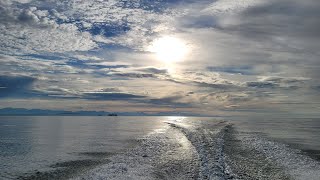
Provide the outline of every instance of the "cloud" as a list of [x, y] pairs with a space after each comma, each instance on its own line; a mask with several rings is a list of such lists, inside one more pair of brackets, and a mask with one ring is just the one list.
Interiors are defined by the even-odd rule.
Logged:
[[109, 73], [109, 75], [114, 76], [122, 77], [127, 78], [151, 78], [156, 77], [152, 74], [142, 73], [132, 73], [128, 72], [130, 73]]
[[153, 94], [149, 94], [141, 95], [124, 91], [120, 89], [115, 87], [107, 88], [103, 88], [98, 90], [92, 91], [88, 91], [84, 92], [77, 90], [73, 90], [56, 86], [51, 86], [44, 89], [33, 89], [32, 92], [35, 97], [41, 97], [48, 100], [60, 99], [65, 100], [82, 100], [99, 101], [103, 101], [107, 103], [111, 101], [124, 101], [128, 103], [148, 104], [155, 107], [191, 107], [194, 105], [186, 98], [193, 93], [180, 92], [182, 91], [172, 93], [169, 95], [165, 95], [154, 97]]
[[[320, 26], [319, 22], [317, 18], [320, 14], [317, 10], [320, 6], [318, 2], [313, 0], [309, 0], [304, 2], [298, 1], [290, 1], [284, 0], [282, 1], [270, 1], [261, 5], [252, 7], [243, 13], [241, 18], [250, 18], [241, 23], [239, 27], [245, 28], [243, 32], [245, 31], [250, 32], [255, 32], [252, 34], [261, 34], [273, 36], [276, 35], [283, 35], [285, 34], [290, 37], [300, 37], [298, 36], [308, 37], [319, 38], [320, 33], [317, 31]], [[263, 22], [259, 21], [263, 18], [266, 20]], [[296, 25], [297, 21], [301, 24]], [[283, 26], [284, 23], [287, 26]]]
[[215, 93], [210, 93], [201, 97], [200, 100], [203, 103], [208, 103], [212, 102], [219, 103], [224, 103], [229, 105], [231, 104], [235, 104], [243, 102], [247, 102], [253, 99], [254, 98], [250, 96], [250, 94], [242, 92], [237, 93], [223, 92], [213, 92]]
[[96, 70], [103, 69], [101, 70], [107, 69], [109, 70], [114, 69], [127, 68], [128, 66], [127, 64], [115, 63], [103, 62], [99, 61], [99, 62], [87, 60], [78, 60], [72, 59], [67, 61], [66, 60], [65, 64], [73, 67], [87, 69], [92, 69]]
[[295, 90], [298, 88], [306, 88], [309, 86], [308, 83], [310, 80], [310, 78], [298, 77], [280, 77], [274, 76], [268, 77], [260, 77], [259, 81], [253, 82], [247, 82], [247, 86], [249, 87], [262, 88], [283, 88]]
[[215, 72], [203, 72], [191, 71], [187, 71], [180, 74], [172, 75], [174, 76], [170, 77], [173, 81], [187, 84], [191, 84], [195, 85], [199, 87], [208, 87], [220, 89], [228, 89], [228, 88], [232, 89], [241, 86], [241, 83], [239, 83], [235, 81], [231, 81], [227, 79], [224, 79], [219, 73]]
[[3, 42], [0, 47], [0, 51], [4, 54], [16, 55], [21, 54], [34, 54], [44, 52], [49, 53], [75, 51], [83, 51], [95, 48], [97, 45], [93, 42], [92, 37], [89, 32], [80, 32], [75, 24], [61, 24], [57, 23], [57, 18], [54, 10], [51, 11], [47, 10], [40, 10], [36, 7], [22, 6], [21, 10], [14, 4], [8, 4], [3, 6], [0, 10], [4, 15], [0, 20], [1, 24], [0, 29], [0, 41]]
[[36, 79], [32, 78], [33, 77], [21, 76], [0, 76], [0, 97], [2, 98], [6, 98], [14, 96], [27, 96], [28, 93], [32, 84], [33, 84]]
[[[315, 0], [300, 1], [250, 0], [235, 1], [231, 0], [176, 1], [168, 0], [146, 1], [142, 0], [124, 1], [113, 0], [105, 1], [98, 0], [86, 1], [81, 0], [69, 1], [37, 1], [21, 0], [11, 1], [5, 0], [0, 2], [0, 76], [4, 77], [0, 90], [8, 103], [24, 96], [31, 97], [54, 106], [58, 100], [66, 103], [65, 108], [75, 108], [78, 101], [86, 104], [86, 108], [100, 108], [104, 104], [121, 108], [121, 103], [128, 108], [135, 108], [135, 104], [142, 104], [143, 109], [164, 107], [197, 108], [202, 111], [233, 109], [275, 109], [271, 105], [285, 103], [314, 103], [317, 99], [319, 91], [319, 32], [319, 3]], [[168, 35], [183, 40], [190, 49], [188, 56], [182, 62], [166, 63], [156, 60], [153, 54], [145, 50], [153, 40]], [[27, 101], [20, 101], [12, 103], [20, 106]], [[29, 97], [30, 104], [37, 105], [36, 99], [31, 102]], [[19, 90], [8, 92], [10, 88]], [[10, 76], [12, 84], [8, 84]], [[21, 88], [16, 87], [20, 82]]]
[[248, 75], [254, 75], [255, 73], [252, 66], [211, 66], [207, 67], [207, 70], [214, 72], [219, 72], [235, 74]]
[[317, 18], [319, 15], [319, 3], [313, 0], [303, 1], [291, 1], [284, 0], [280, 1], [263, 1], [257, 5], [251, 6], [234, 15], [227, 16], [219, 18], [218, 28], [222, 30], [223, 32], [232, 34], [244, 39], [244, 40], [256, 42], [264, 51], [273, 52], [274, 57], [268, 61], [271, 63], [277, 62], [278, 64], [285, 63], [289, 64], [292, 66], [297, 63], [303, 65], [310, 64], [317, 64], [314, 56], [318, 54], [319, 48], [316, 43], [319, 39], [320, 35], [319, 30], [320, 25]]
[[0, 75], [3, 74], [17, 75], [36, 76], [47, 76], [51, 74], [73, 74], [82, 73], [87, 70], [72, 67], [66, 64], [65, 64], [63, 60], [55, 61], [54, 60], [42, 59], [26, 56], [20, 57], [22, 56], [6, 56], [8, 55], [2, 56], [0, 54]]
[[78, 29], [83, 30], [87, 30], [93, 35], [102, 35], [106, 37], [110, 37], [117, 36], [123, 34], [124, 34], [130, 30], [130, 29], [129, 25], [124, 23], [125, 24], [119, 24], [115, 23], [115, 24], [108, 22], [105, 22], [101, 23], [93, 23], [90, 28], [91, 29], [86, 29], [82, 27]]
[[166, 106], [174, 108], [183, 107], [193, 107], [194, 105], [188, 98], [188, 96], [189, 94], [182, 91], [177, 91], [179, 92], [174, 92], [171, 94], [163, 97], [159, 97], [155, 98], [150, 97], [144, 101], [153, 105], [155, 105]]
[[[39, 19], [39, 17], [40, 16], [36, 15], [41, 13], [37, 13], [37, 8], [35, 7], [33, 7], [29, 9], [24, 9], [19, 15], [17, 18], [17, 20], [23, 23], [28, 24], [36, 24], [40, 23], [40, 21], [41, 15]], [[42, 11], [42, 15], [46, 16], [48, 15], [48, 11]]]
[[135, 99], [144, 98], [144, 96], [136, 95], [127, 93], [115, 92], [102, 92], [98, 91], [100, 92], [87, 92], [83, 93], [83, 97], [82, 98], [86, 99], [103, 100], [127, 100], [127, 101], [131, 99]]
[[168, 72], [168, 70], [167, 69], [163, 69], [155, 67], [142, 67], [144, 68], [139, 68], [140, 71], [152, 73], [157, 74], [167, 74]]
[[277, 86], [277, 85], [271, 82], [263, 82], [259, 81], [261, 82], [247, 82], [247, 86], [249, 87], [262, 88], [273, 88]]
[[124, 67], [120, 67], [111, 71], [106, 72], [106, 75], [109, 76], [114, 77], [133, 78], [148, 78], [163, 79], [163, 77], [167, 77], [168, 75], [168, 70], [154, 67], [138, 67], [138, 68], [127, 66], [122, 66]]
[[27, 1], [23, 3], [5, 1], [2, 5], [0, 11], [2, 15], [0, 19], [1, 24], [0, 29], [1, 34], [0, 39], [4, 43], [0, 48], [0, 52], [13, 55], [22, 54], [51, 53], [59, 53], [75, 51], [85, 51], [94, 49], [99, 47], [99, 43], [116, 44], [135, 49], [142, 49], [146, 42], [150, 41], [157, 33], [166, 31], [167, 27], [162, 25], [171, 20], [178, 12], [164, 10], [177, 2], [166, 1], [155, 1], [151, 2], [141, 1], [128, 2], [118, 1], [102, 1], [98, 0], [90, 1], [78, 1]]
[[310, 78], [300, 77], [287, 77], [271, 76], [269, 76], [264, 77], [260, 77], [261, 81], [265, 81], [272, 82], [280, 84], [282, 83], [287, 84], [294, 84], [298, 83], [302, 84], [310, 80]]
[[[216, 66], [224, 65], [225, 67], [236, 66], [252, 66], [252, 69], [255, 73], [255, 66], [259, 66], [264, 65], [269, 66], [279, 64], [279, 71], [286, 71], [296, 64], [306, 65], [317, 64], [316, 59], [318, 48], [316, 44], [318, 38], [317, 31], [318, 27], [317, 23], [318, 11], [315, 11], [319, 5], [316, 1], [310, 0], [302, 2], [300, 1], [254, 1], [250, 0], [242, 1], [219, 0], [205, 7], [195, 8], [189, 15], [196, 15], [200, 20], [192, 18], [188, 18], [188, 16], [182, 17], [184, 21], [194, 25], [192, 30], [188, 27], [181, 25], [183, 30], [191, 33], [191, 37], [196, 42], [200, 40], [202, 53], [193, 58], [204, 62], [203, 64], [211, 62]], [[203, 15], [208, 20], [208, 16], [214, 20], [212, 27], [196, 27], [202, 24], [201, 19]], [[263, 71], [259, 73], [265, 73], [269, 71]]]

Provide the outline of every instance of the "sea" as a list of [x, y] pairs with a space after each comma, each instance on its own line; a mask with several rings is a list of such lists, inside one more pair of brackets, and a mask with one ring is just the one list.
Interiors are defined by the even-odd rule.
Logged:
[[312, 118], [254, 117], [230, 118], [224, 117], [111, 117], [97, 116], [93, 117], [79, 116], [35, 116], [12, 116], [8, 117], [2, 116], [0, 120], [0, 179], [21, 179], [25, 180], [38, 179], [72, 179], [76, 180], [89, 179], [109, 179], [122, 180], [135, 179], [139, 180], [166, 179], [179, 179], [183, 180], [194, 179], [231, 180], [229, 179], [258, 180], [320, 180], [320, 118]]

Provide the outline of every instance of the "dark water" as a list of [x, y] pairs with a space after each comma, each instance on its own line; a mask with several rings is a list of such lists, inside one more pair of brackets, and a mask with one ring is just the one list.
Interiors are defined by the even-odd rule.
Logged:
[[320, 180], [320, 140], [320, 119], [270, 119], [266, 118], [236, 119], [224, 119], [185, 117], [0, 117], [0, 179], [118, 179], [243, 179], [247, 180], [254, 179], [279, 180], [283, 179]]

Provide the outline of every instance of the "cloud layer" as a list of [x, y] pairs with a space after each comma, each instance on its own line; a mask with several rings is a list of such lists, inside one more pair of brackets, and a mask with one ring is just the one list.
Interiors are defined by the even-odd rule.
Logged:
[[[90, 1], [79, 0], [71, 1], [49, 0], [43, 1], [23, 0], [7, 1], [0, 1], [0, 107], [39, 108], [40, 101], [49, 109], [85, 109], [114, 110], [120, 107], [134, 112], [149, 111], [186, 111], [211, 115], [245, 111], [259, 112], [295, 111], [303, 105], [307, 112], [319, 112], [319, 49], [320, 31], [319, 10], [320, 4], [316, 0], [294, 1], [241, 0], [237, 1], [226, 0], [182, 1], [165, 0], [147, 1], [142, 0], [126, 1], [113, 0], [107, 1], [96, 0]], [[190, 52], [183, 61], [167, 64], [156, 59], [153, 53], [149, 52], [147, 47], [155, 40], [165, 36], [170, 36], [185, 41]], [[76, 102], [81, 102], [83, 107], [73, 106]], [[66, 103], [56, 103], [61, 100]]]

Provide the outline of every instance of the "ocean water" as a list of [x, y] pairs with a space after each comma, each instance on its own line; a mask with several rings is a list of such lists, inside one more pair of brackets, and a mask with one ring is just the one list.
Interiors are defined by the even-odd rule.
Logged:
[[118, 179], [211, 179], [216, 180], [235, 179], [254, 180], [258, 179], [273, 180], [287, 180], [291, 179], [304, 180], [320, 180], [320, 119], [256, 118], [239, 118], [235, 119], [186, 117], [0, 117], [0, 179]]

